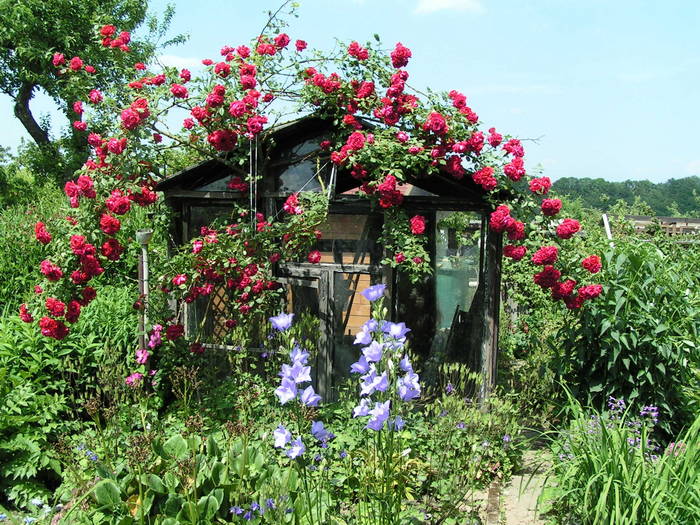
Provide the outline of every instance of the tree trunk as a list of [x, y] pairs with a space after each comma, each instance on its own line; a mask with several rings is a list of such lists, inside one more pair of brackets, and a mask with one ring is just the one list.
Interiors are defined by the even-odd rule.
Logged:
[[16, 98], [15, 97], [14, 113], [35, 142], [41, 146], [50, 144], [48, 132], [41, 127], [34, 118], [29, 107], [29, 102], [32, 98], [35, 85], [25, 83], [20, 88]]

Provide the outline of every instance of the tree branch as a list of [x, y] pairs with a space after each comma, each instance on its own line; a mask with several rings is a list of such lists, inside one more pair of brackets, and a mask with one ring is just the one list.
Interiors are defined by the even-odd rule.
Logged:
[[34, 118], [29, 107], [29, 101], [31, 100], [35, 86], [34, 84], [24, 83], [20, 88], [15, 98], [14, 113], [35, 142], [39, 145], [47, 145], [51, 142], [47, 131], [40, 126]]

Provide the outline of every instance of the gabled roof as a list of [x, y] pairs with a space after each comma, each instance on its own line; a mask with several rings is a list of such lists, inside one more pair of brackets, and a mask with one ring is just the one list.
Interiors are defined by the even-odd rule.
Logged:
[[[310, 139], [328, 134], [333, 131], [333, 122], [329, 119], [312, 115], [275, 126], [266, 131], [262, 137], [262, 143], [268, 145], [269, 150], [265, 153], [267, 157], [273, 159], [283, 151]], [[405, 176], [407, 184], [433, 195], [433, 199], [446, 198], [464, 201], [465, 205], [482, 207], [486, 204], [485, 191], [468, 176], [458, 181], [447, 174], [432, 175], [423, 177], [417, 174]], [[157, 191], [186, 190], [195, 190], [213, 182], [234, 175], [231, 169], [226, 163], [223, 157], [217, 157], [196, 164], [160, 182], [156, 187]], [[336, 194], [352, 194], [354, 189], [360, 187], [360, 182], [352, 177], [347, 169], [339, 169], [336, 181]], [[409, 199], [413, 195], [423, 193], [424, 199], [427, 193], [411, 191], [406, 193]]]

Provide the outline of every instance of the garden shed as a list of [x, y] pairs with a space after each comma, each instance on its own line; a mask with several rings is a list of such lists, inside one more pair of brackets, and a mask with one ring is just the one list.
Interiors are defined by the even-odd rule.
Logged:
[[[330, 197], [329, 216], [316, 247], [322, 258], [316, 265], [305, 260], [277, 265], [277, 279], [287, 287], [287, 309], [295, 313], [310, 312], [320, 320], [317, 386], [321, 393], [329, 392], [337, 377], [345, 376], [351, 363], [357, 359], [359, 349], [353, 345], [354, 335], [370, 315], [370, 303], [359, 293], [371, 284], [382, 282], [388, 286], [388, 308], [394, 322], [402, 321], [413, 330], [408, 336], [413, 350], [425, 358], [465, 362], [485, 376], [480, 396], [485, 396], [494, 384], [498, 328], [501, 251], [501, 237], [488, 229], [488, 216], [492, 209], [481, 188], [468, 177], [459, 181], [449, 176], [421, 177], [421, 173], [409, 174], [400, 189], [404, 197], [402, 207], [407, 213], [424, 215], [433, 273], [414, 284], [402, 273], [380, 262], [388, 255], [380, 241], [384, 210], [358, 192], [360, 183], [347, 169], [336, 169], [319, 143], [333, 135], [333, 121], [311, 116], [275, 127], [258, 139], [257, 148], [251, 148], [250, 162], [262, 177], [246, 194], [228, 188], [231, 177], [248, 175], [218, 158], [209, 159], [170, 177], [157, 185], [174, 214], [171, 236], [178, 246], [200, 235], [200, 229], [215, 219], [229, 217], [233, 203], [241, 203], [269, 217], [277, 216], [289, 194], [300, 191], [327, 191]], [[186, 308], [186, 327], [205, 322], [214, 344], [223, 337], [228, 310], [226, 291], [222, 286], [203, 320], [205, 308], [195, 302]]]

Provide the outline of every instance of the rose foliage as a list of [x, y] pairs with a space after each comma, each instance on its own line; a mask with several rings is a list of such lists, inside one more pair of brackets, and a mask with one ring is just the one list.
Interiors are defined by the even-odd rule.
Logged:
[[[325, 193], [290, 195], [279, 214], [267, 217], [256, 208], [258, 173], [249, 160], [258, 143], [269, 139], [265, 131], [289, 115], [317, 114], [337, 122], [333, 135], [319, 145], [339, 170], [347, 170], [356, 179], [361, 193], [385, 212], [384, 241], [387, 251], [386, 263], [417, 278], [430, 271], [425, 217], [408, 215], [402, 208], [407, 179], [442, 177], [481, 188], [493, 207], [488, 227], [508, 238], [503, 254], [513, 259], [532, 258], [535, 282], [572, 309], [601, 293], [599, 285], [582, 282], [599, 269], [599, 259], [564, 263], [553, 240], [564, 241], [580, 232], [577, 220], [557, 218], [562, 202], [547, 198], [550, 179], [527, 177], [523, 161], [525, 151], [519, 139], [501, 136], [493, 127], [484, 132], [465, 95], [457, 91], [420, 96], [408, 86], [411, 51], [399, 42], [387, 54], [379, 44], [352, 42], [336, 56], [310, 50], [302, 39], [294, 41], [282, 31], [285, 23], [272, 17], [266, 33], [246, 45], [224, 46], [216, 59], [204, 59], [200, 74], [149, 64], [135, 63], [128, 86], [131, 96], [115, 98], [91, 88], [85, 66], [90, 57], [67, 57], [58, 52], [52, 58], [56, 74], [84, 79], [85, 93], [73, 106], [92, 156], [64, 188], [70, 207], [71, 236], [57, 239], [43, 224], [37, 224], [36, 237], [52, 253], [40, 265], [44, 280], [34, 299], [20, 310], [24, 321], [37, 324], [44, 336], [62, 339], [97, 292], [90, 282], [121, 257], [129, 233], [121, 230], [121, 219], [136, 207], [149, 207], [159, 200], [154, 188], [159, 179], [153, 161], [170, 149], [187, 150], [190, 159], [219, 157], [234, 173], [228, 187], [250, 205], [232, 211], [229, 223], [208, 227], [172, 261], [171, 272], [160, 280], [160, 291], [184, 304], [211, 295], [222, 286], [232, 292], [232, 315], [225, 325], [229, 329], [264, 311], [281, 291], [273, 276], [273, 265], [279, 261], [302, 258], [316, 264], [321, 254], [309, 251], [327, 209]], [[182, 340], [184, 331], [176, 310], [149, 316], [158, 324], [151, 333], [151, 349]], [[129, 53], [129, 45], [113, 45], [124, 38], [119, 28], [107, 24], [93, 37], [113, 53]], [[93, 127], [90, 116], [98, 110], [114, 112], [113, 126]], [[525, 241], [534, 229], [551, 242], [528, 254]], [[196, 334], [190, 348], [194, 352], [204, 351]], [[131, 385], [140, 383], [146, 368], [130, 378]], [[138, 355], [138, 364], [147, 367], [148, 354]]]

